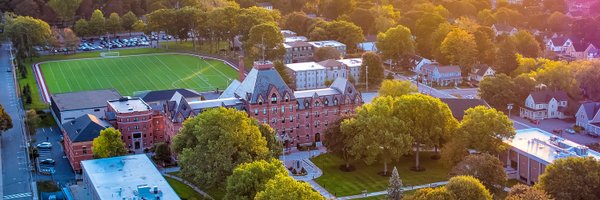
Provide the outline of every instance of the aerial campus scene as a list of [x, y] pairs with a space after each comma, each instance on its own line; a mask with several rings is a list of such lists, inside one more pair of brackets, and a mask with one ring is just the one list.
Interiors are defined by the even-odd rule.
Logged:
[[171, 0], [2, 0], [0, 6], [0, 195], [3, 200], [196, 200], [214, 199], [301, 200], [325, 199], [400, 200], [600, 200], [600, 0]]

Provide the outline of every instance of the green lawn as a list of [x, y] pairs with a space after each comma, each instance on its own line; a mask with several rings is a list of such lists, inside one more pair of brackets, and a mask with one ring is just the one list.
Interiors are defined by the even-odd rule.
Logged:
[[[195, 184], [195, 185], [203, 191], [205, 192], [213, 198], [216, 199], [223, 199], [226, 193], [225, 188], [214, 187], [212, 188], [205, 187], [201, 185]], [[189, 182], [194, 183], [190, 179], [180, 176], [179, 172], [172, 172], [168, 174], [170, 174], [174, 176], [180, 177]]]
[[[337, 196], [346, 196], [359, 194], [363, 191], [373, 192], [386, 190], [388, 186], [389, 178], [378, 175], [377, 173], [383, 170], [383, 164], [376, 163], [372, 165], [368, 166], [361, 162], [356, 162], [353, 164], [357, 169], [352, 172], [344, 172], [339, 170], [339, 166], [344, 162], [338, 157], [331, 154], [324, 154], [311, 160], [323, 171], [323, 176], [316, 179], [316, 182], [327, 189], [331, 193]], [[431, 153], [421, 153], [421, 165], [426, 168], [426, 171], [420, 172], [411, 171], [409, 168], [414, 165], [414, 157], [402, 157], [400, 161], [388, 165], [389, 171], [391, 171], [395, 165], [404, 185], [418, 185], [447, 180], [449, 177], [448, 173], [450, 169], [444, 166], [440, 160], [434, 160], [430, 159]]]
[[[85, 58], [95, 58], [100, 57], [100, 52], [84, 52], [86, 53], [71, 54], [65, 55], [63, 54], [51, 55], [34, 58], [32, 60], [26, 59], [24, 64], [27, 68], [27, 77], [25, 78], [18, 76], [19, 87], [22, 89], [27, 84], [30, 86], [32, 94], [32, 104], [26, 105], [25, 106], [26, 109], [34, 109], [39, 110], [47, 108], [48, 104], [44, 103], [41, 98], [34, 75], [33, 74], [31, 66], [36, 63], [45, 61], [60, 60], [70, 59]], [[161, 49], [147, 48], [138, 48], [136, 49], [130, 49], [116, 50], [113, 52], [119, 52], [121, 56], [130, 55], [144, 54], [155, 53], [161, 53], [167, 51]]]
[[237, 76], [237, 71], [220, 61], [202, 59], [196, 56], [180, 54], [153, 54], [151, 55], [123, 56], [112, 58], [100, 58], [73, 60], [67, 60], [43, 63], [41, 69], [50, 93], [60, 93], [102, 89], [115, 88], [123, 95], [133, 95], [138, 91], [160, 90], [180, 88], [187, 88], [199, 91], [206, 91], [218, 89], [225, 89], [233, 78]]
[[196, 199], [196, 200], [207, 199], [199, 193], [194, 190], [190, 187], [179, 181], [168, 177], [164, 177], [170, 185], [175, 191], [180, 198], [189, 200]]

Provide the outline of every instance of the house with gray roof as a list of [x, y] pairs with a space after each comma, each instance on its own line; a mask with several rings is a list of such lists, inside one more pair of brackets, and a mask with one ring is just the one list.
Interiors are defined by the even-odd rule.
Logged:
[[421, 74], [425, 75], [426, 82], [434, 83], [440, 86], [455, 86], [461, 83], [462, 79], [461, 68], [458, 66], [450, 65], [452, 66], [441, 66], [437, 63], [432, 63], [430, 64], [426, 64], [422, 67]]
[[469, 80], [473, 81], [480, 82], [484, 77], [493, 76], [495, 75], [495, 70], [494, 70], [489, 66], [485, 64], [479, 64], [474, 66], [469, 74]]
[[87, 114], [91, 114], [99, 118], [104, 118], [107, 107], [107, 101], [121, 98], [119, 92], [114, 89], [107, 89], [105, 90], [96, 90], [66, 93], [52, 94], [50, 98], [51, 107], [50, 107], [57, 124], [61, 125], [65, 123]]
[[515, 27], [505, 24], [493, 24], [491, 28], [494, 32], [496, 36], [504, 35], [508, 35], [511, 36], [517, 33], [518, 31]]
[[453, 115], [458, 121], [461, 121], [463, 118], [466, 110], [477, 107], [478, 106], [490, 107], [485, 100], [481, 99], [470, 99], [448, 98], [440, 98], [440, 99], [443, 103], [447, 104]]
[[552, 37], [546, 41], [546, 49], [550, 51], [560, 53], [564, 53], [569, 47], [573, 45], [573, 41], [568, 37]]
[[575, 113], [576, 119], [576, 125], [582, 127], [587, 132], [591, 135], [596, 136], [600, 136], [600, 102], [587, 102], [581, 104], [576, 114]]
[[111, 124], [91, 114], [86, 114], [75, 119], [65, 123], [61, 126], [63, 127], [62, 132], [64, 140], [64, 151], [72, 167], [75, 171], [79, 171], [81, 169], [80, 165], [80, 161], [93, 159], [93, 155], [92, 148], [93, 140], [99, 136], [101, 131], [107, 128], [112, 128]]
[[567, 112], [566, 114], [569, 98], [566, 92], [562, 91], [555, 91], [545, 90], [543, 91], [537, 91], [531, 92], [525, 100], [524, 107], [520, 107], [520, 116], [524, 118], [537, 120], [550, 119], [562, 119], [570, 117]]

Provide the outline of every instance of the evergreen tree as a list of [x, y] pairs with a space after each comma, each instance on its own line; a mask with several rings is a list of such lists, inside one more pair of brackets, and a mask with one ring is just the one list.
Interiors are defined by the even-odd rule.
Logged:
[[400, 178], [396, 167], [393, 168], [392, 174], [389, 180], [389, 186], [387, 191], [389, 200], [398, 200], [402, 199], [403, 196], [402, 191], [402, 182]]

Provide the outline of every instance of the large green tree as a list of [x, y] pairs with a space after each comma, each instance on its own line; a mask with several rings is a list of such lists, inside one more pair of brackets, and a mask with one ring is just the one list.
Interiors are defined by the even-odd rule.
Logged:
[[36, 130], [40, 123], [41, 123], [41, 119], [37, 113], [34, 109], [31, 109], [26, 112], [25, 121], [26, 126], [28, 133], [32, 135], [36, 133]]
[[403, 199], [408, 200], [456, 200], [456, 195], [447, 190], [445, 187], [438, 187], [436, 188], [425, 188], [417, 190], [414, 194]]
[[383, 55], [384, 59], [392, 59], [397, 65], [400, 61], [404, 61], [409, 56], [415, 53], [415, 42], [413, 39], [410, 29], [401, 25], [396, 26], [398, 27], [390, 28], [386, 32], [377, 34], [377, 42], [376, 42], [378, 50], [380, 50]]
[[82, 1], [83, 0], [51, 0], [46, 4], [51, 7], [53, 11], [57, 14], [59, 19], [63, 21], [70, 22], [73, 20], [74, 16]]
[[382, 83], [378, 93], [379, 96], [385, 96], [400, 97], [400, 96], [413, 93], [418, 92], [416, 86], [411, 83], [410, 81], [392, 80], [384, 80]]
[[0, 105], [0, 133], [4, 132], [12, 128], [13, 127], [12, 120], [10, 116], [4, 109], [2, 105]]
[[283, 45], [283, 36], [280, 32], [280, 30], [276, 24], [272, 23], [264, 23], [266, 24], [255, 25], [250, 31], [249, 38], [245, 43], [246, 53], [253, 58], [257, 59], [261, 59], [263, 58], [269, 60], [281, 60], [285, 53], [285, 49]]
[[537, 189], [533, 187], [521, 184], [518, 184], [511, 187], [507, 196], [505, 200], [550, 200], [552, 199], [545, 191]]
[[279, 156], [283, 153], [283, 144], [277, 138], [275, 130], [269, 125], [263, 123], [259, 123], [258, 126], [262, 136], [267, 142], [267, 146], [270, 152], [271, 157], [275, 157], [275, 158]]
[[525, 57], [534, 57], [532, 58], [538, 57], [541, 52], [541, 48], [540, 45], [533, 35], [527, 31], [523, 30], [522, 30], [513, 36], [516, 46], [517, 52]]
[[88, 27], [90, 35], [98, 36], [106, 33], [106, 21], [104, 15], [101, 10], [97, 9], [92, 13], [92, 15], [88, 23]]
[[452, 193], [457, 197], [456, 200], [492, 200], [492, 196], [482, 183], [477, 179], [470, 176], [455, 176], [449, 180], [445, 187], [448, 191]]
[[100, 135], [96, 138], [94, 138], [92, 147], [92, 151], [95, 158], [106, 158], [120, 156], [128, 154], [125, 144], [121, 138], [121, 132], [111, 127], [100, 131]]
[[[479, 96], [487, 102], [491, 106], [495, 108], [502, 109], [506, 108], [509, 103], [513, 103], [518, 102], [514, 99], [515, 97], [515, 91], [512, 89], [515, 88], [515, 84], [510, 77], [505, 74], [499, 74], [494, 77], [488, 77], [484, 79], [480, 83]], [[523, 101], [523, 99], [518, 101]]]
[[6, 18], [6, 24], [4, 28], [5, 33], [7, 37], [11, 40], [17, 50], [17, 54], [20, 58], [24, 58], [28, 57], [31, 59], [35, 52], [33, 49], [34, 46], [39, 45], [45, 45], [49, 40], [52, 34], [50, 27], [47, 23], [41, 20], [26, 16], [18, 16], [14, 18]]
[[107, 32], [109, 32], [115, 34], [118, 32], [122, 30], [122, 21], [120, 17], [117, 13], [111, 13], [107, 21], [106, 22], [106, 28]]
[[461, 122], [455, 138], [459, 140], [469, 148], [482, 152], [493, 154], [497, 154], [506, 150], [510, 147], [502, 141], [505, 139], [512, 139], [516, 134], [512, 121], [503, 113], [493, 108], [489, 108], [484, 106], [476, 106], [478, 107], [467, 109]]
[[251, 8], [241, 9], [237, 17], [236, 27], [229, 27], [234, 29], [236, 33], [242, 36], [240, 40], [245, 41], [250, 37], [252, 27], [267, 23], [276, 23], [281, 20], [280, 12], [273, 10], [268, 10], [264, 8], [260, 7], [249, 7]]
[[123, 30], [125, 30], [131, 33], [134, 29], [133, 30], [133, 25], [135, 24], [138, 19], [136, 15], [132, 12], [130, 11], [123, 15], [122, 18], [122, 23], [121, 23]]
[[283, 199], [306, 200], [324, 200], [325, 198], [318, 193], [319, 192], [314, 191], [308, 183], [296, 181], [293, 178], [286, 174], [287, 175], [277, 175], [267, 183], [264, 190], [257, 193], [254, 199], [257, 200], [278, 200]]
[[343, 57], [342, 56], [340, 52], [340, 51], [333, 47], [323, 47], [315, 50], [313, 56], [314, 54], [314, 59], [317, 63], [318, 62], [330, 59], [338, 60]]
[[467, 156], [452, 169], [451, 174], [456, 175], [467, 175], [472, 176], [480, 180], [484, 186], [493, 191], [499, 191], [503, 190], [503, 188], [507, 181], [507, 176], [504, 170], [503, 163], [496, 157], [486, 153], [480, 154], [475, 154]]
[[475, 63], [477, 54], [477, 44], [474, 35], [464, 30], [456, 28], [451, 31], [441, 43], [440, 48], [441, 55], [445, 57], [443, 60], [447, 61], [447, 63], [441, 63], [444, 64], [448, 64], [457, 65], [461, 67], [463, 74], [467, 74]]
[[342, 43], [346, 45], [349, 51], [355, 51], [358, 43], [364, 41], [363, 31], [360, 27], [350, 22], [337, 20], [337, 21], [328, 22], [324, 22], [317, 25], [310, 34], [310, 40], [335, 40]]
[[80, 19], [78, 20], [77, 20], [74, 26], [74, 30], [77, 35], [81, 37], [85, 37], [91, 34], [90, 33], [88, 22], [84, 19]]
[[581, 88], [585, 91], [586, 96], [590, 99], [596, 100], [600, 100], [600, 73], [598, 73], [600, 70], [600, 60], [594, 60], [592, 61], [584, 61], [569, 63], [572, 65], [576, 66], [577, 69], [576, 76]]
[[[380, 56], [374, 52], [367, 52], [362, 54], [362, 59], [363, 61], [360, 68], [359, 81], [357, 82], [365, 84], [366, 82], [373, 87], [375, 87], [380, 84], [384, 77], [383, 63]], [[366, 73], [368, 69], [368, 74]]]
[[324, 145], [328, 151], [338, 156], [344, 160], [344, 169], [349, 171], [351, 169], [350, 162], [353, 158], [353, 155], [351, 154], [351, 150], [353, 143], [354, 135], [356, 134], [356, 130], [352, 127], [347, 126], [342, 129], [342, 124], [344, 120], [352, 118], [352, 116], [342, 116], [342, 117], [330, 124], [325, 131], [324, 138]]
[[402, 128], [396, 130], [402, 132], [410, 137], [413, 144], [411, 149], [415, 149], [415, 163], [414, 170], [423, 170], [420, 165], [420, 151], [422, 146], [431, 147], [439, 146], [443, 139], [449, 136], [455, 130], [458, 123], [457, 120], [453, 117], [448, 105], [433, 97], [417, 93], [400, 96], [394, 105], [396, 109], [394, 113], [403, 124]]
[[569, 158], [558, 159], [546, 167], [544, 172], [539, 179], [539, 183], [534, 186], [545, 191], [555, 199], [567, 200], [600, 199], [600, 161], [599, 161], [592, 157], [567, 157]]
[[173, 140], [172, 148], [179, 156], [179, 163], [182, 168], [181, 173], [192, 180], [209, 187], [216, 187], [224, 185], [226, 177], [230, 175], [235, 167], [243, 163], [249, 162], [262, 159], [269, 157], [269, 150], [267, 146], [267, 142], [261, 133], [255, 119], [249, 117], [246, 112], [220, 107], [204, 111], [199, 115], [195, 117], [187, 119], [178, 133]]
[[447, 23], [446, 19], [441, 16], [441, 15], [433, 13], [428, 13], [421, 16], [417, 21], [416, 26], [414, 30], [414, 34], [416, 38], [416, 44], [419, 55], [428, 58], [432, 58], [432, 45], [431, 34], [442, 24]]
[[517, 55], [516, 42], [511, 38], [507, 38], [500, 42], [496, 51], [495, 64], [495, 70], [499, 73], [511, 74], [518, 66]]
[[261, 160], [254, 161], [249, 163], [245, 163], [238, 166], [233, 170], [233, 174], [227, 177], [226, 194], [224, 198], [225, 199], [247, 200], [254, 199], [257, 193], [264, 190], [267, 182], [279, 175], [283, 176], [287, 176], [288, 172], [280, 161], [276, 159], [270, 159], [269, 161]]

